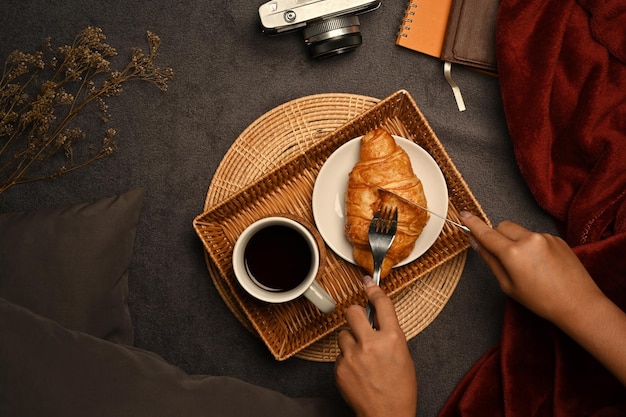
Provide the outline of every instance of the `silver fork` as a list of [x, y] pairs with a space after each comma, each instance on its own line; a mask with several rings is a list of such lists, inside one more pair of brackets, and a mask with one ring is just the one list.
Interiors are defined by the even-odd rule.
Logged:
[[[383, 260], [392, 244], [396, 233], [398, 216], [396, 207], [384, 207], [376, 213], [371, 221], [368, 233], [369, 242], [373, 257], [373, 265], [374, 265], [372, 278], [376, 285], [380, 285], [380, 274]], [[373, 328], [374, 325], [374, 307], [368, 302], [366, 309], [368, 319]]]

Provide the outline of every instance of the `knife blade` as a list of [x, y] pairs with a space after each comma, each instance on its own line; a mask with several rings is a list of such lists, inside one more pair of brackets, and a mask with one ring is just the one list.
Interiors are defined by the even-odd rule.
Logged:
[[423, 206], [416, 203], [408, 199], [397, 194], [382, 187], [378, 187], [379, 190], [383, 192], [388, 193], [393, 195], [399, 199], [411, 205], [419, 208], [425, 211], [434, 216], [442, 219], [462, 229], [466, 233], [471, 235], [472, 233], [469, 228], [459, 223], [449, 219], [446, 217], [436, 213]]

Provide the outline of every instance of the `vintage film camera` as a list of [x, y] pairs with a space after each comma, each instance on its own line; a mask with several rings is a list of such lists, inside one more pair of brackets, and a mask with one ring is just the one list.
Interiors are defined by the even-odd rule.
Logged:
[[361, 45], [362, 39], [358, 15], [367, 12], [375, 10], [380, 6], [381, 1], [349, 0], [273, 0], [262, 4], [259, 8], [259, 14], [264, 33], [270, 35], [277, 35], [301, 29], [310, 55], [314, 58], [324, 58], [352, 51]]

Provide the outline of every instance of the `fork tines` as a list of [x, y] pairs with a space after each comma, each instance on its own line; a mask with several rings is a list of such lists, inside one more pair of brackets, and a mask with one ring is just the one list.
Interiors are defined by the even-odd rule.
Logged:
[[376, 226], [373, 229], [378, 232], [388, 233], [392, 228], [396, 228], [397, 224], [397, 207], [393, 206], [385, 206], [377, 212], [374, 217], [375, 222], [372, 222], [372, 226]]

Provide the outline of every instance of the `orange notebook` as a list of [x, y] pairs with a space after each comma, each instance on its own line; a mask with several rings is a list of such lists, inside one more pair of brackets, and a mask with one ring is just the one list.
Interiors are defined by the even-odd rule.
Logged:
[[410, 0], [396, 40], [397, 45], [439, 58], [441, 57], [443, 47], [451, 9], [453, 0]]

